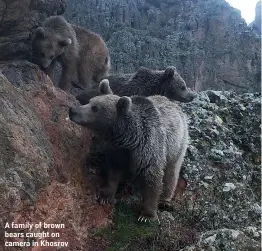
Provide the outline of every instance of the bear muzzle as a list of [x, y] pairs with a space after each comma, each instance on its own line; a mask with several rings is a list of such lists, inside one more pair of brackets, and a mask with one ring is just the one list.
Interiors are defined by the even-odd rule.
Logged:
[[76, 118], [78, 114], [77, 107], [70, 107], [69, 110], [69, 118], [72, 122], [73, 121], [77, 123]]
[[178, 101], [186, 103], [193, 101], [197, 96], [197, 94], [193, 92], [188, 92], [187, 94], [182, 96], [182, 95], [177, 98], [177, 102]]
[[69, 108], [69, 119], [75, 123], [82, 126], [89, 127], [90, 121], [89, 117], [85, 115], [85, 113], [82, 106], [75, 106], [77, 107], [73, 107]]
[[197, 93], [193, 92], [189, 92], [188, 99], [189, 102], [193, 100], [197, 97]]

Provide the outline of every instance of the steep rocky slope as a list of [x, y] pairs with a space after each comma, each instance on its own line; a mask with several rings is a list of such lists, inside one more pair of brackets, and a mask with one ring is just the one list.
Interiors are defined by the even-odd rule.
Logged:
[[[76, 103], [75, 99], [59, 89], [54, 88], [49, 78], [36, 66], [25, 61], [18, 61], [0, 66], [0, 105], [1, 109], [0, 122], [0, 198], [2, 202], [0, 206], [0, 225], [2, 229], [7, 222], [19, 224], [29, 222], [34, 224], [39, 222], [51, 224], [65, 224], [65, 228], [56, 230], [60, 233], [60, 238], [47, 238], [48, 241], [69, 241], [71, 250], [94, 250], [93, 243], [94, 239], [88, 230], [106, 226], [109, 222], [108, 218], [110, 213], [109, 207], [102, 207], [97, 204], [93, 195], [96, 190], [96, 176], [86, 175], [85, 166], [86, 156], [89, 150], [91, 136], [90, 132], [66, 120], [68, 113], [68, 108]], [[44, 246], [35, 248], [23, 247], [5, 247], [5, 251], [22, 250], [46, 250]], [[0, 240], [0, 249], [1, 251], [5, 241], [17, 241], [17, 239], [5, 238], [1, 231]], [[21, 231], [26, 233], [26, 229], [4, 229], [9, 233]], [[51, 233], [52, 229], [35, 229], [31, 232], [47, 231]], [[25, 238], [21, 241], [30, 241], [34, 240]], [[100, 251], [105, 243], [101, 242]], [[59, 250], [69, 250], [63, 248]]]
[[[86, 173], [85, 166], [86, 159], [89, 149], [91, 136], [90, 132], [71, 123], [65, 119], [68, 115], [68, 107], [76, 104], [75, 98], [54, 87], [48, 76], [43, 73], [37, 66], [21, 59], [27, 58], [29, 50], [29, 34], [31, 29], [37, 25], [49, 15], [62, 14], [65, 9], [65, 0], [50, 1], [30, 0], [14, 0], [10, 1], [0, 0], [0, 111], [0, 198], [2, 202], [0, 206], [0, 228], [3, 229], [6, 223], [14, 222], [16, 224], [43, 222], [65, 224], [65, 228], [57, 230], [61, 236], [55, 239], [47, 238], [47, 240], [60, 241], [69, 241], [70, 249], [63, 248], [59, 250], [104, 250], [106, 242], [99, 240], [99, 245], [93, 245], [98, 242], [88, 230], [108, 225], [111, 207], [102, 207], [97, 204], [93, 195], [96, 191], [97, 181], [96, 176]], [[32, 238], [7, 238], [4, 231], [0, 231], [0, 250], [12, 251], [17, 250], [42, 250], [57, 250], [54, 248], [41, 246], [37, 247], [4, 247], [5, 241], [33, 241], [38, 239]], [[26, 232], [26, 229], [4, 229], [8, 232]], [[48, 231], [52, 229], [35, 229], [31, 232]]]
[[189, 0], [185, 1], [175, 0], [116, 0], [100, 1], [84, 0], [78, 1], [68, 0], [68, 5], [65, 15], [73, 23], [84, 26], [103, 35], [110, 48], [112, 60], [112, 72], [134, 72], [140, 65], [155, 68], [163, 68], [168, 65], [176, 65], [182, 73], [189, 86], [197, 90], [213, 89], [220, 90], [234, 90], [238, 92], [260, 90], [260, 41], [242, 19], [239, 11], [231, 7], [223, 0]]

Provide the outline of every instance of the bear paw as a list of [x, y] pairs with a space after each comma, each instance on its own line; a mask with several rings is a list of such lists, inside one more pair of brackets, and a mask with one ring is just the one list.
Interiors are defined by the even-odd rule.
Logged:
[[173, 207], [170, 201], [160, 201], [158, 205], [158, 208], [161, 209], [168, 210], [172, 210], [173, 208]]
[[139, 222], [143, 223], [142, 222], [146, 223], [148, 222], [150, 223], [156, 220], [157, 220], [160, 225], [160, 223], [156, 212], [154, 213], [146, 213], [142, 211], [138, 219], [138, 223]]
[[100, 189], [100, 193], [98, 197], [98, 202], [99, 200], [100, 205], [108, 204], [111, 203], [109, 204], [114, 204], [115, 202], [114, 194], [110, 191], [112, 190], [106, 187]]
[[110, 204], [114, 204], [115, 203], [115, 199], [113, 198], [107, 198], [99, 197], [98, 200], [100, 205]]
[[154, 217], [147, 216], [141, 215], [140, 215], [138, 219], [138, 222], [144, 223], [142, 222], [146, 223], [149, 222], [147, 223], [151, 223], [157, 220], [158, 224], [160, 224], [160, 222], [158, 216]]

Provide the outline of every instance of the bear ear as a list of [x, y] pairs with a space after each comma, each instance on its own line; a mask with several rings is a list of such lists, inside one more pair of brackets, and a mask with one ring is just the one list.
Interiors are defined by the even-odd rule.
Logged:
[[38, 27], [34, 32], [34, 33], [36, 37], [40, 37], [44, 38], [45, 36], [45, 32], [43, 28], [42, 27]]
[[71, 44], [72, 44], [72, 40], [70, 38], [66, 38], [66, 39], [59, 41], [59, 45], [63, 47], [67, 46]]
[[173, 78], [174, 75], [176, 71], [176, 68], [174, 67], [167, 67], [164, 73], [165, 77], [169, 79], [172, 78]]
[[109, 84], [109, 80], [108, 79], [104, 79], [100, 82], [99, 87], [99, 89], [100, 93], [104, 95], [113, 94], [112, 90], [111, 89]]
[[127, 114], [128, 112], [131, 108], [132, 102], [131, 98], [126, 96], [124, 96], [120, 98], [117, 103], [116, 106], [118, 114]]

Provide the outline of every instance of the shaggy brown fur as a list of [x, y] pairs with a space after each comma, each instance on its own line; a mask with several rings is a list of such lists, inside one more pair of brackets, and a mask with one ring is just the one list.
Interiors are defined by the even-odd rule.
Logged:
[[110, 68], [110, 61], [108, 48], [102, 38], [97, 34], [80, 27], [70, 24], [61, 16], [53, 16], [46, 19], [42, 26], [36, 29], [32, 36], [32, 61], [37, 64], [53, 79], [53, 72], [55, 63], [58, 62], [62, 64], [62, 76], [59, 83], [59, 87], [64, 90], [68, 90], [70, 88], [73, 75], [77, 72], [80, 85], [88, 89], [92, 87], [92, 81], [98, 82], [102, 79], [107, 76]]
[[157, 217], [157, 208], [160, 201], [162, 204], [169, 203], [174, 194], [177, 184], [182, 163], [187, 149], [188, 141], [188, 129], [186, 116], [182, 111], [179, 106], [170, 101], [165, 97], [161, 96], [141, 97], [142, 96], [122, 97], [112, 94], [108, 80], [103, 80], [100, 86], [100, 91], [102, 95], [92, 98], [87, 105], [69, 108], [69, 116], [71, 120], [78, 124], [88, 128], [115, 148], [114, 156], [125, 156], [129, 157], [129, 167], [122, 165], [126, 161], [118, 158], [113, 159], [115, 164], [120, 168], [109, 168], [107, 185], [101, 189], [100, 194], [102, 200], [107, 201], [113, 198], [122, 175], [126, 168], [130, 169], [134, 176], [141, 180], [142, 188], [143, 206], [139, 220], [146, 221]]

